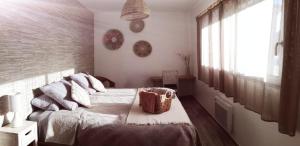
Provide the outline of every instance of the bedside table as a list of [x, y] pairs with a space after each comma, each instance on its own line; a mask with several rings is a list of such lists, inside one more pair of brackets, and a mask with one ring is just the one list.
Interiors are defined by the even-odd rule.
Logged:
[[28, 121], [24, 121], [23, 126], [15, 128], [9, 127], [9, 125], [3, 126], [5, 127], [0, 127], [0, 146], [27, 146], [30, 144], [33, 146], [37, 146], [38, 139], [37, 134], [37, 124], [36, 122]]

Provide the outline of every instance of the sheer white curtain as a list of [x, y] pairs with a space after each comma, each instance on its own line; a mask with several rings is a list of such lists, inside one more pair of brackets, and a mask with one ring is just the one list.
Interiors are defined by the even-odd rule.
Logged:
[[209, 15], [207, 14], [205, 15], [203, 15], [201, 20], [200, 27], [201, 43], [200, 42], [201, 48], [202, 48], [200, 52], [201, 52], [201, 67], [200, 65], [201, 73], [201, 80], [202, 80], [207, 83], [209, 83], [209, 70], [210, 62], [209, 64], [210, 52], [209, 54], [210, 46], [210, 32], [209, 19]]
[[201, 17], [199, 21], [201, 37], [199, 48], [201, 53], [201, 65], [200, 74], [199, 72], [200, 79], [209, 84], [210, 86], [223, 92], [229, 97], [234, 97], [234, 100], [244, 105], [248, 109], [261, 114], [263, 119], [269, 121], [277, 121], [278, 117], [281, 72], [282, 64], [282, 48], [280, 48], [282, 26], [282, 4], [280, 0], [228, 0], [222, 2], [217, 6]]

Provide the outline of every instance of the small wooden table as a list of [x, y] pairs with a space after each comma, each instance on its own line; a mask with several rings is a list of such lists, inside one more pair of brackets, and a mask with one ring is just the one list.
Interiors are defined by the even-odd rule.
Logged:
[[[194, 91], [194, 82], [196, 79], [196, 77], [192, 75], [179, 75], [178, 78], [178, 92], [179, 96], [183, 96], [192, 95]], [[154, 76], [150, 77], [150, 79], [154, 87], [162, 87], [163, 85], [163, 81], [162, 76]]]

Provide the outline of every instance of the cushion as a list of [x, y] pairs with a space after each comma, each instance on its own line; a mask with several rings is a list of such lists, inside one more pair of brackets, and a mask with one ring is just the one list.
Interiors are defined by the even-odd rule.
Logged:
[[87, 77], [88, 77], [86, 74], [82, 73], [77, 73], [79, 74], [75, 74], [70, 76], [71, 80], [75, 81], [75, 82], [83, 88], [90, 94], [94, 94], [95, 93], [95, 89], [94, 91], [93, 88], [92, 89], [89, 81]]
[[87, 90], [90, 95], [95, 94], [97, 91], [96, 90], [92, 88], [88, 88], [88, 90]]
[[59, 109], [60, 109], [58, 104], [53, 104], [55, 103], [51, 104], [47, 107], [47, 109], [45, 110], [50, 111], [59, 111]]
[[43, 110], [54, 111], [59, 111], [59, 104], [58, 104], [52, 99], [46, 95], [42, 95], [33, 99], [32, 100], [31, 102], [32, 106], [36, 107]]
[[69, 77], [83, 88], [86, 89], [90, 88], [89, 87], [89, 82], [87, 78], [86, 79], [87, 75], [83, 73], [79, 73], [77, 74], [72, 75]]
[[68, 110], [75, 110], [78, 106], [79, 105], [75, 102], [71, 100], [71, 96], [70, 89], [69, 85], [65, 84], [64, 83], [60, 81], [61, 82], [56, 82], [46, 85], [42, 87], [40, 87], [40, 90], [46, 95], [50, 97], [57, 102], [63, 107]]
[[73, 100], [82, 105], [86, 107], [90, 107], [91, 105], [91, 103], [89, 95], [87, 91], [85, 90], [75, 82], [73, 81], [71, 81], [72, 87], [72, 92], [71, 96]]
[[107, 92], [107, 91], [101, 81], [100, 81], [94, 77], [90, 75], [88, 75], [88, 78], [91, 83], [92, 87], [98, 91], [101, 92]]
[[67, 88], [70, 87], [70, 89], [72, 85], [71, 82], [68, 81], [63, 79], [64, 80], [59, 81], [62, 82]]

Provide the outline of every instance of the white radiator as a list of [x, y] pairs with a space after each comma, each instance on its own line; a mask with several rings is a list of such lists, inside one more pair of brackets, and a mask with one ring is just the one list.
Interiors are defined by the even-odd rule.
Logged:
[[220, 96], [216, 96], [215, 99], [215, 117], [217, 122], [229, 133], [233, 132], [232, 131], [232, 127], [233, 109], [233, 103], [227, 99], [224, 99], [227, 97]]

